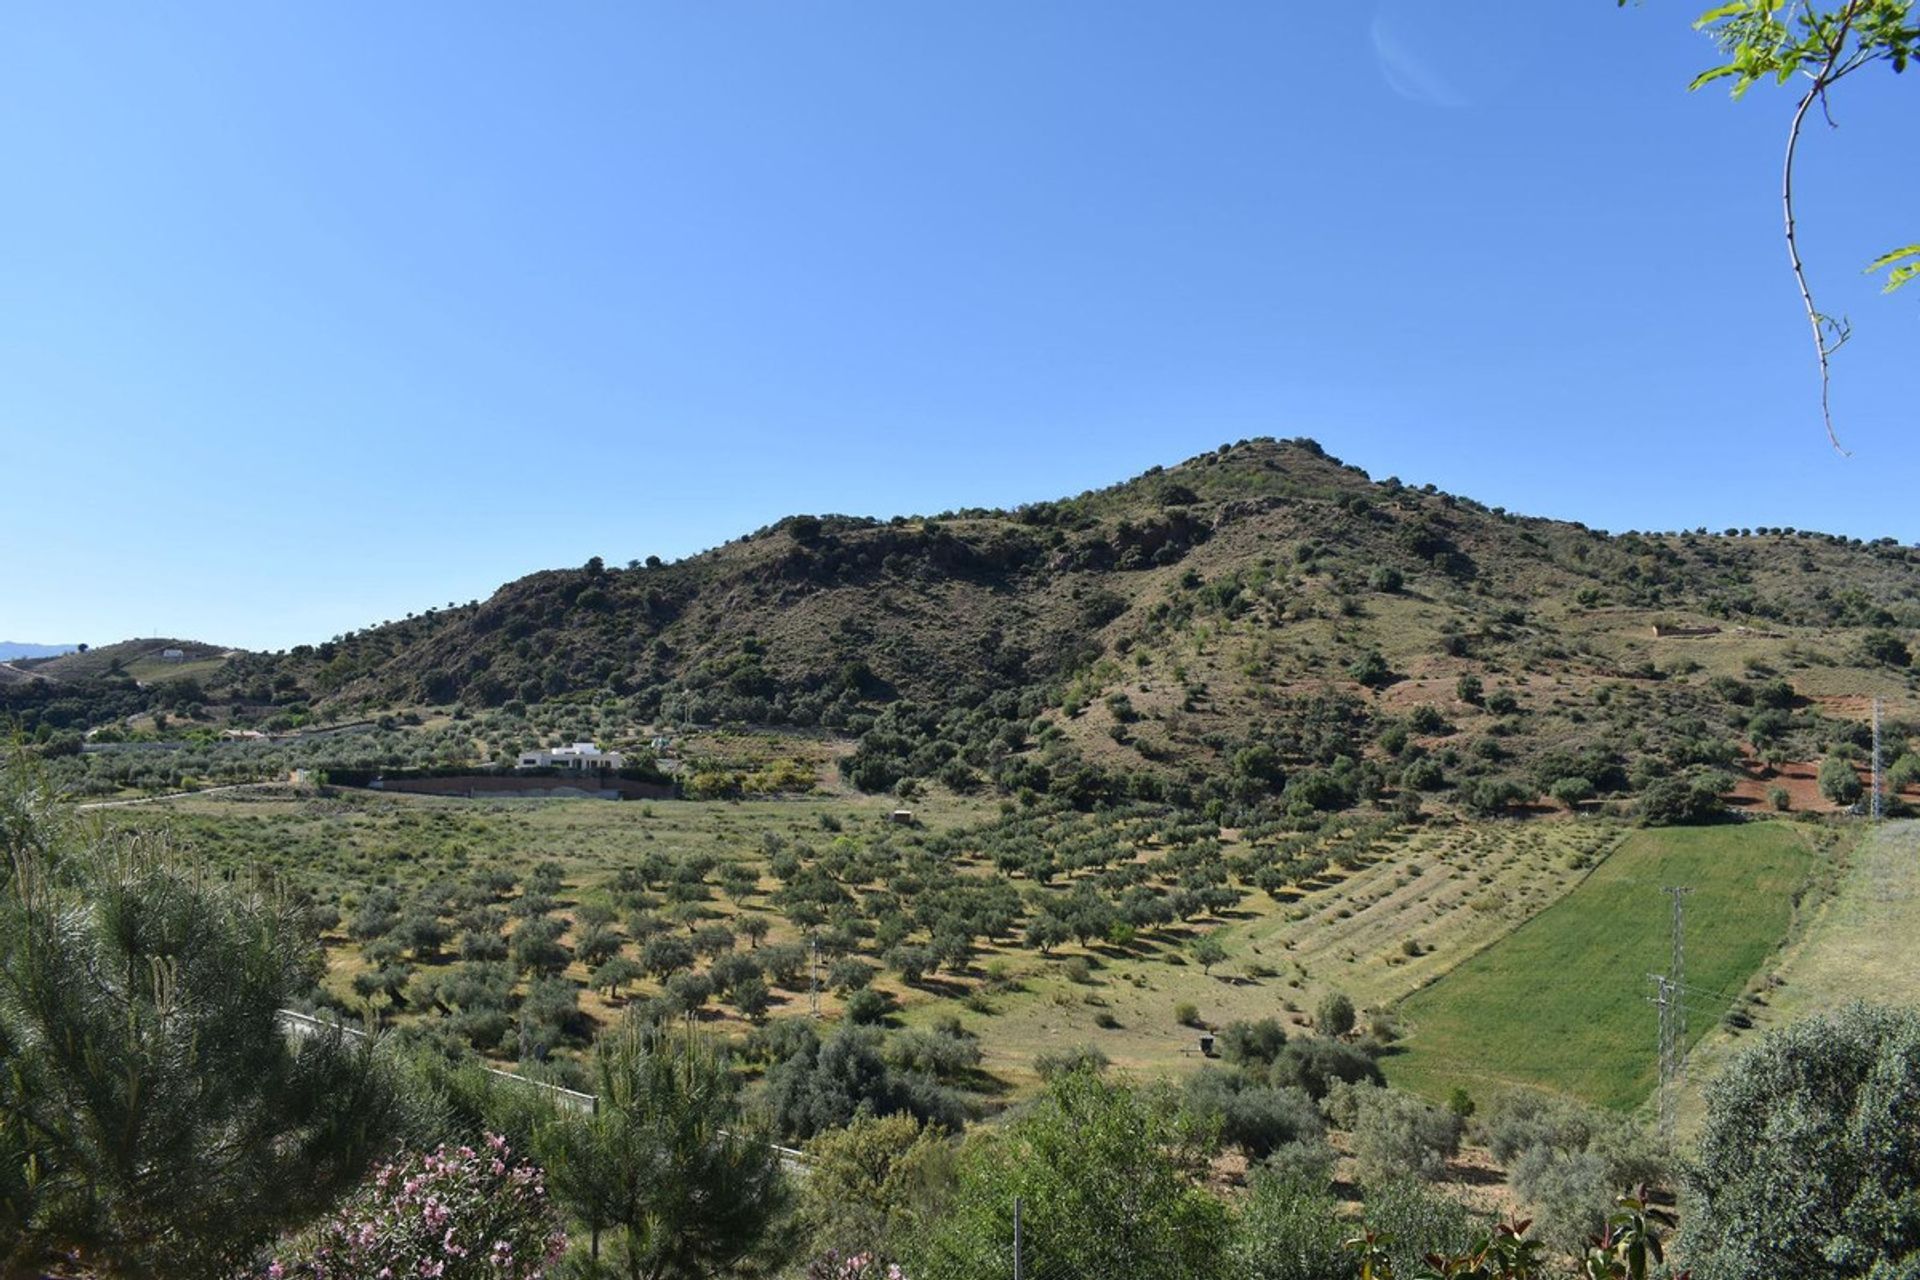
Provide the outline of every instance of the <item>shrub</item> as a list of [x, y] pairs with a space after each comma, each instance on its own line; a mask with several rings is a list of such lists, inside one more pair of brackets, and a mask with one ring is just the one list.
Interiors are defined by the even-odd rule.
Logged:
[[1315, 1099], [1325, 1098], [1336, 1082], [1384, 1084], [1384, 1078], [1377, 1063], [1359, 1047], [1321, 1036], [1311, 1036], [1290, 1041], [1268, 1073], [1269, 1081], [1275, 1085], [1299, 1087]]
[[1036, 1073], [1042, 1081], [1049, 1081], [1075, 1072], [1088, 1071], [1098, 1074], [1105, 1071], [1110, 1064], [1107, 1055], [1097, 1047], [1089, 1044], [1064, 1050], [1043, 1052], [1035, 1057], [1033, 1065]]
[[1454, 1256], [1468, 1250], [1475, 1238], [1474, 1224], [1466, 1209], [1458, 1202], [1437, 1193], [1415, 1179], [1397, 1178], [1378, 1185], [1368, 1185], [1365, 1203], [1365, 1226], [1385, 1239], [1395, 1276], [1419, 1275], [1428, 1255]]
[[1089, 1277], [1153, 1276], [1156, 1280], [1194, 1280], [1214, 1276], [1231, 1235], [1226, 1206], [1192, 1181], [1196, 1158], [1172, 1117], [1132, 1090], [1083, 1070], [1055, 1078], [1045, 1096], [1017, 1118], [966, 1147], [952, 1206], [908, 1258], [908, 1273], [929, 1276], [979, 1274], [983, 1248], [1001, 1252], [1012, 1237], [1012, 1205], [1022, 1204], [1030, 1275]]
[[1399, 1091], [1380, 1089], [1357, 1090], [1358, 1108], [1352, 1131], [1354, 1152], [1362, 1180], [1369, 1184], [1411, 1176], [1431, 1181], [1443, 1174], [1447, 1160], [1457, 1153], [1461, 1130], [1461, 1118]]
[[1404, 586], [1404, 576], [1398, 568], [1390, 565], [1378, 565], [1370, 571], [1368, 580], [1370, 588], [1378, 592], [1390, 594], [1400, 592]]
[[1696, 778], [1660, 778], [1646, 787], [1639, 805], [1642, 821], [1648, 826], [1693, 825], [1714, 821], [1722, 812], [1720, 797], [1722, 779], [1709, 775]]
[[1511, 1167], [1510, 1180], [1514, 1191], [1531, 1210], [1539, 1237], [1567, 1254], [1578, 1255], [1585, 1241], [1603, 1227], [1616, 1190], [1609, 1178], [1605, 1159], [1590, 1151], [1571, 1152], [1540, 1145], [1525, 1150]]
[[800, 1214], [812, 1237], [813, 1248], [826, 1250], [849, 1262], [857, 1251], [871, 1250], [887, 1258], [901, 1255], [912, 1238], [926, 1228], [952, 1178], [954, 1149], [940, 1130], [922, 1126], [906, 1115], [881, 1118], [861, 1115], [844, 1128], [827, 1131], [807, 1144], [808, 1176], [797, 1181]]
[[1552, 797], [1570, 809], [1576, 809], [1581, 805], [1593, 799], [1596, 794], [1596, 788], [1587, 778], [1576, 776], [1568, 776], [1555, 781], [1549, 792]]
[[1724, 1280], [1801, 1275], [1828, 1278], [1909, 1274], [1920, 1251], [1920, 1222], [1910, 1209], [1920, 1191], [1920, 1152], [1908, 1138], [1920, 1099], [1920, 1016], [1856, 1003], [1830, 1017], [1809, 1019], [1777, 1032], [1735, 1058], [1707, 1090], [1708, 1111], [1694, 1161], [1686, 1171], [1687, 1208], [1681, 1236], [1683, 1254], [1699, 1275]]
[[1333, 992], [1324, 997], [1316, 1011], [1316, 1028], [1321, 1034], [1334, 1037], [1343, 1036], [1354, 1028], [1356, 1015], [1352, 1000], [1343, 993]]
[[1183, 1086], [1183, 1105], [1188, 1114], [1204, 1124], [1217, 1124], [1221, 1141], [1241, 1148], [1252, 1159], [1263, 1158], [1284, 1145], [1297, 1142], [1318, 1142], [1324, 1138], [1324, 1126], [1312, 1099], [1301, 1090], [1250, 1084], [1244, 1075], [1204, 1067]]
[[1850, 805], [1861, 799], [1865, 789], [1850, 761], [1838, 756], [1829, 756], [1823, 762], [1818, 773], [1818, 784], [1822, 795], [1837, 805]]
[[1332, 1280], [1354, 1273], [1343, 1243], [1351, 1230], [1341, 1221], [1338, 1204], [1326, 1190], [1325, 1180], [1256, 1171], [1251, 1180], [1251, 1193], [1241, 1217], [1227, 1272], [1247, 1280]]
[[870, 988], [863, 988], [854, 992], [847, 998], [845, 1006], [848, 1019], [854, 1024], [864, 1026], [876, 1024], [884, 1019], [892, 1003], [884, 993]]
[[1912, 661], [1911, 653], [1903, 640], [1893, 633], [1883, 630], [1873, 630], [1862, 636], [1861, 647], [1863, 653], [1869, 661], [1902, 668], [1908, 667]]
[[964, 1119], [964, 1107], [954, 1093], [924, 1078], [890, 1069], [879, 1052], [879, 1033], [870, 1027], [843, 1026], [824, 1042], [799, 1039], [790, 1057], [768, 1069], [761, 1099], [776, 1129], [787, 1136], [805, 1138], [829, 1128], [846, 1124], [855, 1114], [863, 1111], [877, 1115], [907, 1113], [921, 1120], [957, 1129]]
[[1190, 1002], [1178, 1002], [1174, 1008], [1174, 1015], [1176, 1024], [1187, 1027], [1198, 1028], [1202, 1025], [1197, 1005]]
[[1359, 683], [1371, 687], [1380, 687], [1393, 681], [1393, 673], [1382, 655], [1376, 651], [1370, 651], [1349, 665], [1347, 670], [1350, 677]]
[[1237, 1020], [1226, 1025], [1219, 1034], [1219, 1047], [1224, 1059], [1236, 1065], [1268, 1065], [1277, 1059], [1289, 1040], [1285, 1030], [1277, 1019], [1269, 1017], [1252, 1022]]
[[380, 1275], [441, 1277], [445, 1280], [540, 1280], [567, 1244], [538, 1167], [514, 1158], [504, 1138], [490, 1134], [479, 1151], [469, 1147], [410, 1154], [379, 1168], [341, 1210], [303, 1237], [277, 1265], [274, 1274], [323, 1280], [353, 1280]]

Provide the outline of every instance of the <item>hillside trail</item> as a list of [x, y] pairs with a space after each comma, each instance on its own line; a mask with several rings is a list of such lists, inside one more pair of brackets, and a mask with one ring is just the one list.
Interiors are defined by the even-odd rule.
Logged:
[[291, 785], [285, 782], [249, 782], [166, 793], [157, 795], [126, 799], [83, 803], [74, 807], [78, 810], [91, 810], [130, 807], [164, 802], [173, 800], [249, 790], [271, 789]]

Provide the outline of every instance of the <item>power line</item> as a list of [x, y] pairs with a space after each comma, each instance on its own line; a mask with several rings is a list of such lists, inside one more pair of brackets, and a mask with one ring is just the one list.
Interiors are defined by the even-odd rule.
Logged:
[[1882, 820], [1884, 813], [1882, 759], [1882, 700], [1876, 696], [1872, 703], [1872, 783], [1870, 807], [1871, 820], [1877, 823]]
[[1676, 1074], [1683, 1074], [1688, 1035], [1685, 1005], [1678, 999], [1679, 991], [1687, 986], [1685, 976], [1685, 902], [1695, 889], [1688, 886], [1666, 886], [1663, 891], [1670, 897], [1672, 906], [1671, 940], [1672, 946], [1672, 960], [1667, 978], [1673, 998], [1674, 1030], [1677, 1047], [1675, 1067]]
[[1671, 953], [1669, 973], [1648, 975], [1657, 988], [1651, 1000], [1658, 1008], [1659, 1127], [1663, 1143], [1670, 1148], [1673, 1141], [1677, 1109], [1677, 1097], [1683, 1078], [1688, 1041], [1687, 1016], [1690, 1010], [1685, 995], [1698, 991], [1685, 981], [1685, 902], [1694, 891], [1692, 886], [1669, 885], [1662, 888], [1671, 900]]
[[1658, 1124], [1662, 1142], [1670, 1149], [1672, 1144], [1676, 1109], [1674, 1082], [1675, 1060], [1674, 1010], [1677, 1003], [1669, 978], [1664, 975], [1650, 974], [1649, 979], [1655, 983], [1656, 993], [1650, 999], [1658, 1008]]

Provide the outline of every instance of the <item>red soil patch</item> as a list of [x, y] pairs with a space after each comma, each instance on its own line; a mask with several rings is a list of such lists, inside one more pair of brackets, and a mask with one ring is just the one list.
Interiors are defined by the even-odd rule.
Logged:
[[[1790, 811], [1826, 814], [1840, 812], [1842, 808], [1828, 801], [1819, 791], [1817, 777], [1820, 761], [1791, 762], [1772, 774], [1752, 753], [1751, 747], [1743, 747], [1740, 778], [1726, 798], [1728, 805], [1759, 810], [1769, 808], [1768, 792], [1777, 786], [1788, 791]], [[1855, 768], [1864, 789], [1871, 784], [1870, 766], [1856, 763]], [[1897, 793], [1905, 799], [1920, 795], [1920, 786], [1910, 786]]]
[[1846, 719], [1868, 722], [1872, 719], [1873, 698], [1865, 695], [1812, 695], [1805, 699], [1829, 718]]

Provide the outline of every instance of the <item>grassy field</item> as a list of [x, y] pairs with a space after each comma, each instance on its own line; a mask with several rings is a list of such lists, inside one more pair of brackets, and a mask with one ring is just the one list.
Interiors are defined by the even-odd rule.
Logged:
[[[954, 1014], [981, 1037], [985, 1067], [1020, 1086], [1031, 1085], [1036, 1054], [1094, 1044], [1118, 1066], [1145, 1074], [1187, 1071], [1198, 1065], [1196, 1030], [1178, 1025], [1175, 1008], [1190, 1003], [1208, 1025], [1272, 1016], [1302, 1027], [1321, 996], [1338, 989], [1364, 1008], [1380, 1009], [1497, 940], [1576, 885], [1587, 867], [1621, 839], [1624, 829], [1612, 823], [1586, 822], [1464, 824], [1395, 831], [1377, 839], [1334, 841], [1339, 866], [1299, 895], [1277, 903], [1257, 893], [1214, 929], [1229, 957], [1208, 972], [1172, 947], [1126, 952], [1097, 943], [1089, 950], [1068, 944], [1049, 958], [1007, 947], [993, 950], [1016, 987], [990, 999], [988, 1013], [918, 992], [903, 994], [909, 1023]], [[1089, 962], [1088, 980], [1076, 982], [1065, 975], [1076, 958]]]
[[1777, 822], [1636, 831], [1580, 886], [1501, 941], [1401, 1003], [1408, 1035], [1403, 1052], [1385, 1063], [1392, 1082], [1436, 1097], [1459, 1085], [1473, 1093], [1506, 1083], [1538, 1086], [1623, 1110], [1644, 1102], [1656, 1083], [1656, 1020], [1648, 974], [1667, 972], [1671, 953], [1668, 884], [1694, 887], [1687, 909], [1687, 978], [1694, 995], [1690, 1038], [1702, 1036], [1789, 934], [1797, 901], [1817, 865], [1819, 836], [1796, 824]]
[[1754, 1023], [1752, 1029], [1716, 1026], [1698, 1043], [1690, 1061], [1690, 1085], [1680, 1099], [1679, 1125], [1682, 1136], [1696, 1128], [1704, 1112], [1703, 1087], [1723, 1070], [1734, 1055], [1766, 1031], [1832, 1010], [1854, 999], [1920, 1008], [1920, 953], [1906, 943], [1920, 936], [1920, 821], [1889, 822], [1866, 836], [1838, 862], [1835, 890], [1810, 911], [1802, 929], [1769, 969], [1763, 992], [1745, 1005]]

